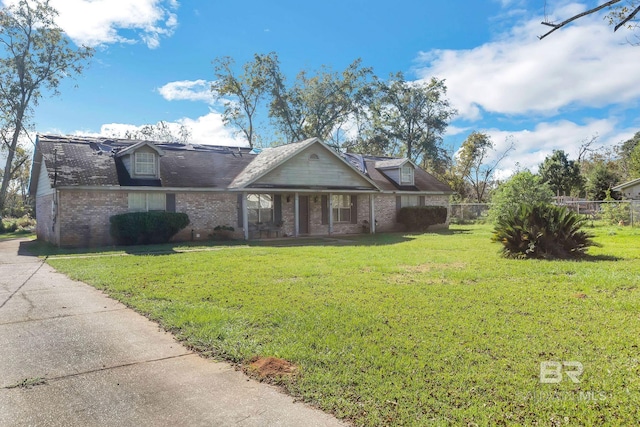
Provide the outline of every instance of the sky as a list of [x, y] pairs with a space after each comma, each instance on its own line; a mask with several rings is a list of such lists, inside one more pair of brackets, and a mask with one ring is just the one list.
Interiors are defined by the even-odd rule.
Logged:
[[[292, 80], [301, 69], [318, 69], [322, 64], [341, 71], [358, 57], [380, 77], [401, 71], [411, 80], [445, 79], [451, 104], [459, 111], [445, 135], [445, 146], [457, 149], [472, 130], [489, 133], [499, 153], [513, 141], [515, 149], [501, 165], [498, 176], [504, 178], [520, 167], [534, 170], [555, 149], [563, 149], [574, 159], [582, 142], [597, 135], [597, 146], [610, 147], [629, 138], [640, 129], [640, 48], [629, 43], [634, 34], [624, 29], [614, 33], [602, 14], [585, 17], [541, 40], [537, 38], [549, 29], [541, 24], [542, 20], [561, 21], [598, 3], [594, 1], [506, 0], [427, 2], [423, 0], [398, 0], [392, 3], [375, 0], [326, 0], [322, 2], [279, 1], [113, 0], [50, 0], [50, 4], [59, 11], [58, 23], [75, 44], [95, 47], [95, 55], [81, 77], [63, 81], [59, 96], [43, 99], [35, 110], [34, 123], [37, 133], [109, 136], [159, 121], [186, 125], [191, 130], [192, 142], [219, 145], [244, 145], [241, 136], [221, 123], [220, 105], [215, 103], [209, 89], [213, 76], [212, 59], [231, 55], [239, 65], [251, 59], [255, 53], [278, 52], [283, 73]], [[6, 6], [18, 0], [1, 0]]]

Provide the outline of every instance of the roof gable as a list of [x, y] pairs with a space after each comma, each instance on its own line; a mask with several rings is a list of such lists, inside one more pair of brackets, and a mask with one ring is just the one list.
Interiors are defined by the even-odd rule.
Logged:
[[237, 188], [271, 187], [276, 188], [343, 188], [380, 190], [376, 184], [368, 177], [343, 159], [340, 155], [316, 138], [312, 138], [301, 142], [265, 149], [256, 158], [233, 182], [231, 186]]
[[131, 154], [143, 147], [149, 147], [154, 151], [160, 156], [164, 156], [164, 151], [162, 150], [153, 143], [148, 141], [141, 141], [134, 144], [119, 151], [114, 155], [117, 157], [121, 157], [125, 155]]
[[626, 188], [632, 187], [640, 184], [640, 177], [636, 179], [632, 180], [618, 185], [614, 187], [612, 187], [612, 190], [617, 191], [623, 190]]

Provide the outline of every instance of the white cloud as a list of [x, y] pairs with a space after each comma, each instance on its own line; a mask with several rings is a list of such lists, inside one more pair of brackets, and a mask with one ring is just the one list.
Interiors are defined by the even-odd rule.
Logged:
[[206, 115], [196, 118], [198, 119], [183, 118], [177, 122], [184, 125], [190, 130], [192, 135], [191, 140], [192, 143], [211, 145], [234, 146], [248, 146], [246, 140], [239, 135], [237, 135], [229, 128], [224, 126], [221, 114], [212, 111]]
[[168, 101], [180, 100], [199, 101], [210, 103], [214, 103], [214, 98], [211, 91], [211, 82], [201, 79], [193, 81], [185, 80], [172, 82], [168, 83], [157, 89], [163, 98]]
[[[446, 79], [449, 98], [464, 119], [476, 120], [481, 118], [483, 110], [492, 113], [515, 115], [526, 114], [551, 115], [568, 108], [587, 107], [602, 107], [614, 104], [631, 102], [640, 98], [640, 61], [636, 61], [638, 48], [627, 44], [624, 32], [615, 33], [600, 17], [587, 17], [554, 33], [543, 41], [536, 38], [548, 29], [540, 24], [544, 17], [537, 16], [515, 26], [496, 40], [468, 50], [434, 50], [421, 53], [418, 59], [424, 66], [417, 70], [419, 77], [428, 79], [431, 75]], [[571, 3], [555, 11], [549, 16], [550, 20], [565, 18], [585, 8], [582, 4]]]
[[605, 119], [591, 121], [582, 125], [566, 120], [551, 122], [540, 123], [532, 129], [526, 129], [513, 132], [495, 129], [487, 129], [483, 130], [491, 137], [496, 146], [496, 152], [504, 152], [512, 139], [515, 144], [515, 150], [511, 152], [508, 158], [501, 163], [498, 177], [504, 178], [512, 174], [516, 168], [516, 163], [521, 169], [525, 168], [537, 173], [538, 166], [548, 155], [552, 154], [553, 150], [561, 149], [565, 151], [571, 160], [577, 158], [580, 145], [594, 136], [598, 136], [597, 143], [591, 148], [596, 149], [600, 147], [611, 147], [633, 136], [634, 130], [629, 129], [621, 130], [616, 129], [617, 124], [614, 120]]
[[[158, 48], [162, 36], [171, 36], [178, 24], [177, 16], [174, 12], [180, 4], [175, 0], [50, 0], [50, 5], [59, 12], [57, 23], [69, 36], [76, 43], [80, 45], [95, 46], [116, 43], [136, 43], [135, 39], [123, 35], [122, 30], [133, 32], [150, 48]], [[2, 0], [4, 5], [15, 4], [19, 0]]]
[[[207, 114], [196, 119], [186, 118], [182, 118], [173, 122], [166, 123], [176, 134], [182, 124], [191, 132], [190, 143], [196, 144], [230, 146], [247, 146], [245, 139], [236, 134], [230, 129], [223, 124], [221, 114], [212, 111]], [[105, 137], [122, 137], [127, 131], [134, 132], [141, 129], [144, 125], [138, 125], [122, 123], [109, 123], [102, 125], [99, 132], [93, 132], [81, 130], [73, 132], [74, 135], [84, 136]]]

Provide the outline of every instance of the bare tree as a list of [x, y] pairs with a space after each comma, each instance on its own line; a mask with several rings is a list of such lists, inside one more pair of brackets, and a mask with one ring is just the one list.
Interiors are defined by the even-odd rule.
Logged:
[[[610, 24], [614, 26], [614, 32], [631, 22], [640, 11], [640, 2], [637, 0], [627, 0], [624, 5], [619, 3], [624, 0], [610, 0], [583, 12], [575, 15], [559, 23], [549, 22], [547, 19], [540, 24], [553, 28], [538, 38], [543, 39], [555, 31], [579, 19], [597, 12], [606, 8], [611, 8], [608, 18]], [[632, 29], [636, 25], [629, 25]]]
[[254, 54], [254, 60], [244, 64], [240, 75], [235, 69], [235, 61], [230, 57], [217, 58], [213, 61], [216, 80], [212, 85], [211, 89], [216, 99], [222, 101], [224, 106], [223, 117], [224, 124], [238, 127], [246, 138], [250, 148], [256, 144], [256, 111], [271, 89], [271, 76], [273, 72], [279, 73], [279, 61], [275, 51], [268, 54]]
[[475, 198], [478, 203], [483, 203], [487, 193], [488, 187], [493, 179], [493, 176], [498, 166], [508, 155], [514, 148], [514, 143], [512, 139], [506, 150], [496, 156], [494, 162], [488, 162], [491, 152], [496, 148], [490, 137], [485, 133], [473, 131], [462, 144], [457, 157], [457, 164], [460, 176], [467, 180], [475, 192]]

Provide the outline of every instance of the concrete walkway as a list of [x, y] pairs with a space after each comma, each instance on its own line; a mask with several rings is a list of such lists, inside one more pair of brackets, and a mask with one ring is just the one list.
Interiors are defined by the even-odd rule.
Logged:
[[251, 380], [227, 364], [204, 359], [186, 349], [169, 334], [161, 331], [157, 325], [86, 284], [73, 281], [58, 273], [40, 259], [19, 253], [20, 240], [0, 241], [0, 426], [298, 426], [337, 426], [344, 425], [331, 416], [295, 401], [273, 387]]

